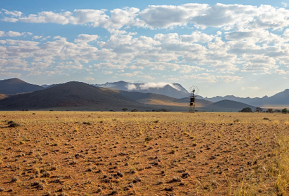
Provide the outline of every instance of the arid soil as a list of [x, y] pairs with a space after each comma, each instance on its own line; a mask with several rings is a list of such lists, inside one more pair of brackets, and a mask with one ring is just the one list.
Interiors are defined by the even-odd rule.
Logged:
[[155, 113], [133, 112], [54, 112], [27, 111], [25, 112], [0, 112], [0, 195], [278, 195], [285, 195], [288, 191], [288, 167], [281, 168], [281, 162], [287, 163], [283, 155], [288, 155], [287, 147], [282, 148], [282, 139], [287, 138], [289, 127], [289, 114], [280, 114], [254, 113], [250, 114], [232, 113]]

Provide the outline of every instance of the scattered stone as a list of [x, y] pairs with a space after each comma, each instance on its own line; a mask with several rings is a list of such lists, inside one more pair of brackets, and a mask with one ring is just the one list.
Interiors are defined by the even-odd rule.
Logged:
[[11, 183], [14, 182], [18, 181], [18, 177], [12, 177], [11, 182], [10, 180]]
[[173, 186], [164, 188], [165, 191], [173, 191], [175, 189], [172, 187]]
[[183, 178], [184, 179], [189, 177], [191, 175], [187, 172], [186, 172], [182, 174], [181, 178]]
[[140, 177], [136, 177], [133, 181], [133, 183], [141, 182], [141, 178]]

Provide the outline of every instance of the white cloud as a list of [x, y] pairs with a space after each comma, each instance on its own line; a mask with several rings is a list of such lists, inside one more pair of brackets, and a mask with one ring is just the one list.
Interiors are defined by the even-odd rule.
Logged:
[[141, 25], [140, 21], [136, 19], [140, 10], [137, 8], [133, 8], [134, 7], [130, 8], [120, 9], [115, 9], [111, 11], [110, 10], [111, 18], [110, 20], [114, 28], [118, 29], [124, 26], [129, 25], [139, 26]]
[[22, 17], [18, 18], [18, 21], [22, 22], [35, 23], [50, 23], [63, 24], [67, 24], [72, 22], [70, 21], [72, 13], [70, 12], [55, 13], [51, 11], [42, 11], [44, 12], [39, 12], [38, 15], [34, 14], [31, 14], [26, 17]]
[[6, 33], [6, 36], [14, 37], [21, 36], [25, 33], [22, 33], [18, 32], [10, 31]]
[[281, 5], [284, 7], [288, 7], [288, 4], [284, 2], [281, 2]]
[[232, 82], [239, 81], [243, 78], [239, 76], [225, 75], [223, 76], [217, 76], [217, 78], [219, 78], [223, 80], [223, 81], [227, 83]]
[[[0, 31], [0, 38], [7, 36], [13, 37], [21, 36], [27, 40], [0, 39], [0, 53], [2, 64], [6, 68], [11, 65], [10, 69], [34, 69], [38, 71], [56, 67], [56, 70], [70, 69], [76, 71], [87, 71], [92, 72], [98, 70], [105, 74], [117, 73], [116, 77], [138, 77], [153, 80], [159, 77], [155, 74], [163, 70], [168, 74], [186, 74], [183, 79], [190, 79], [202, 82], [214, 83], [218, 81], [235, 82], [242, 80], [242, 76], [235, 76], [236, 73], [252, 72], [260, 74], [267, 73], [287, 74], [289, 65], [289, 23], [287, 19], [289, 13], [287, 9], [262, 5], [258, 7], [254, 6], [234, 4], [230, 5], [218, 4], [212, 6], [205, 4], [186, 4], [177, 6], [164, 5], [150, 6], [142, 10], [135, 8], [127, 8], [108, 10], [78, 9], [71, 11], [57, 13], [48, 11], [27, 15], [18, 13], [12, 14], [2, 10], [2, 20], [15, 20], [23, 22], [86, 25], [105, 28], [111, 33], [108, 38], [98, 35], [80, 34], [71, 42], [64, 37], [56, 36], [49, 41], [45, 40], [51, 37], [45, 37], [36, 35], [32, 37], [26, 36], [33, 34], [28, 32]], [[155, 28], [186, 28], [194, 29], [188, 34], [176, 33], [160, 33]], [[142, 35], [140, 30], [136, 34], [133, 27], [144, 28], [150, 28], [151, 32], [158, 34], [147, 36]], [[203, 28], [213, 26], [214, 34], [208, 33]], [[12, 58], [17, 58], [19, 63], [12, 63]], [[31, 39], [35, 41], [26, 41]]]
[[150, 80], [154, 80], [156, 78], [149, 75], [144, 75], [140, 77]]
[[183, 78], [186, 79], [191, 79], [195, 82], [202, 83], [216, 83], [217, 81], [217, 79], [215, 75], [213, 75], [206, 73], [203, 73], [201, 74], [184, 75]]
[[256, 86], [251, 86], [253, 87], [242, 87], [241, 90], [254, 90], [252, 91], [260, 90], [260, 88]]
[[181, 35], [180, 38], [183, 42], [200, 42], [205, 43], [210, 41], [215, 37], [211, 35], [208, 35], [199, 31], [195, 31], [190, 35]]
[[185, 4], [180, 6], [164, 5], [152, 5], [142, 11], [141, 10], [140, 16], [147, 24], [153, 27], [160, 28], [166, 28], [174, 26], [180, 26], [185, 25], [189, 22], [190, 18], [198, 15], [208, 8], [208, 4], [196, 4], [192, 3], [190, 4]]
[[13, 72], [6, 72], [2, 71], [4, 72], [1, 71], [0, 74], [0, 76], [9, 77], [19, 77], [23, 75], [21, 73]]
[[15, 18], [4, 17], [2, 20], [2, 21], [7, 22], [18, 22], [18, 20], [19, 19]]
[[32, 39], [39, 39], [43, 38], [43, 36], [33, 36]]
[[77, 61], [71, 62], [73, 61], [70, 61], [61, 63], [57, 66], [56, 67], [56, 68], [63, 69], [67, 69], [71, 70], [72, 69], [79, 70], [83, 69], [83, 65]]
[[179, 90], [178, 87], [175, 86], [175, 85], [168, 83], [158, 82], [160, 83], [148, 82], [150, 83], [145, 83], [140, 85], [139, 88], [143, 90], [145, 90], [151, 88], [162, 88], [166, 86], [167, 85], [168, 85], [178, 90]]
[[111, 71], [105, 71], [104, 74], [109, 75], [114, 73]]
[[133, 84], [129, 84], [125, 87], [130, 91], [137, 89], [137, 87]]
[[5, 32], [4, 31], [0, 31], [0, 37], [1, 37], [5, 36]]
[[[253, 29], [282, 29], [289, 26], [288, 14], [289, 16], [289, 10], [282, 8], [278, 8], [268, 5], [253, 6], [249, 5], [233, 4], [222, 4], [218, 3], [211, 6], [207, 4], [190, 3], [176, 6], [170, 5], [151, 5], [143, 10], [139, 10], [138, 8], [128, 7], [121, 9], [117, 8], [109, 11], [104, 9], [100, 10], [92, 9], [76, 9], [72, 11], [64, 11], [57, 13], [50, 11], [43, 11], [36, 14], [30, 14], [26, 16], [21, 12], [4, 10], [2, 20], [8, 22], [50, 23], [55, 23], [64, 25], [68, 24], [81, 25], [89, 25], [95, 27], [101, 27], [106, 29], [113, 33], [117, 33], [122, 32], [121, 28], [133, 26], [147, 28], [172, 28], [176, 26], [184, 26], [190, 24], [201, 29], [208, 27], [215, 27], [222, 28], [225, 30], [234, 29], [238, 30]], [[230, 37], [239, 36], [233, 34]], [[242, 36], [246, 36], [245, 32]]]
[[85, 80], [88, 81], [94, 81], [96, 79], [92, 77], [86, 77]]
[[19, 33], [21, 32], [12, 31], [4, 32], [5, 31], [0, 31], [0, 37], [8, 36], [9, 37], [17, 37], [25, 35], [32, 35], [32, 33], [30, 32], [23, 32]]
[[[84, 9], [77, 9], [75, 10], [74, 11], [75, 15], [71, 17], [71, 20], [73, 24], [90, 24], [95, 27], [102, 26], [106, 26], [106, 24], [109, 18], [109, 16], [105, 14], [106, 10], [102, 10]], [[71, 16], [71, 13], [70, 14]]]
[[240, 31], [238, 32], [231, 32], [227, 33], [227, 35], [225, 36], [227, 40], [240, 40], [253, 37], [254, 35], [255, 34], [251, 31]]
[[2, 11], [3, 11], [5, 15], [9, 15], [13, 17], [20, 17], [22, 14], [22, 12], [18, 11], [9, 11], [5, 9], [2, 9]]
[[242, 5], [234, 4], [228, 5], [217, 3], [218, 4], [212, 6], [207, 9], [201, 14], [196, 16], [191, 19], [191, 22], [195, 23], [199, 25], [208, 26], [218, 27], [227, 26], [231, 26], [241, 22], [241, 23], [245, 20], [252, 20], [252, 18], [256, 12], [256, 7], [248, 5]]
[[132, 73], [125, 73], [117, 74], [121, 76], [130, 77], [139, 76], [141, 73], [142, 72], [136, 71]]
[[243, 71], [254, 71], [252, 72], [260, 71], [264, 71], [268, 73], [269, 73], [269, 70], [277, 69], [278, 67], [276, 64], [276, 59], [274, 58], [261, 55], [244, 55], [243, 60], [244, 58], [245, 62], [243, 65]]
[[98, 39], [100, 37], [97, 35], [91, 35], [85, 34], [81, 34], [77, 36], [79, 37], [73, 41], [76, 42], [87, 42], [85, 43], [93, 41]]

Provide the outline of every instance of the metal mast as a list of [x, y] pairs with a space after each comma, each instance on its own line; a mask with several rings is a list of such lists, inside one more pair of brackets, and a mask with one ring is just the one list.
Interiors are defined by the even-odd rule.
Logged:
[[189, 111], [190, 113], [194, 113], [195, 111], [196, 99], [196, 95], [198, 92], [198, 88], [196, 86], [192, 86], [190, 90], [190, 106]]

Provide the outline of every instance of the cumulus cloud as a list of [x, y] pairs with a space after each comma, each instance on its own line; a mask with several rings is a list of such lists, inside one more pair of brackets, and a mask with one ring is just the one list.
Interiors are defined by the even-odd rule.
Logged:
[[[112, 10], [80, 9], [76, 9], [72, 11], [65, 11], [57, 13], [50, 11], [44, 11], [34, 14], [30, 14], [26, 16], [22, 12], [3, 10], [3, 16], [2, 20], [8, 22], [50, 23], [62, 24], [63, 25], [69, 24], [80, 25], [89, 25], [95, 27], [102, 27], [107, 29], [111, 32], [118, 32], [118, 30], [124, 27], [131, 27], [133, 26], [147, 28], [172, 28], [178, 26], [194, 25], [197, 28], [216, 27], [226, 29], [232, 29], [243, 30], [248, 28], [253, 29], [282, 29], [289, 26], [288, 14], [289, 16], [289, 10], [285, 8], [276, 8], [270, 5], [264, 5], [256, 6], [236, 4], [222, 4], [218, 3], [211, 6], [207, 4], [190, 3], [176, 6], [170, 5], [151, 5], [142, 10], [132, 7], [128, 7], [121, 9], [117, 8]], [[239, 36], [233, 34], [230, 37]], [[245, 32], [242, 36], [246, 36]]]
[[[57, 13], [49, 11], [26, 15], [22, 13], [13, 12], [2, 10], [2, 20], [14, 22], [47, 23], [82, 25], [87, 25], [91, 27], [101, 27], [109, 30], [110, 36], [104, 38], [99, 35], [80, 34], [74, 37], [74, 41], [69, 41], [64, 37], [56, 36], [48, 41], [48, 37], [36, 35], [32, 37], [26, 35], [33, 35], [28, 32], [0, 31], [0, 53], [2, 66], [6, 71], [10, 69], [21, 69], [38, 71], [53, 68], [57, 70], [63, 70], [68, 69], [76, 71], [100, 71], [105, 74], [116, 73], [115, 77], [136, 77], [154, 80], [160, 76], [156, 74], [163, 70], [168, 74], [176, 73], [180, 75], [185, 74], [181, 79], [190, 79], [200, 82], [214, 83], [218, 81], [229, 82], [238, 82], [243, 78], [234, 74], [243, 72], [287, 74], [289, 65], [289, 33], [288, 10], [284, 8], [278, 8], [266, 5], [254, 6], [235, 4], [228, 5], [224, 4], [209, 5], [192, 3], [177, 6], [165, 5], [152, 5], [142, 10], [131, 7], [109, 10], [79, 9]], [[184, 26], [193, 30], [186, 34], [176, 33], [167, 33], [155, 29], [160, 28], [184, 28]], [[136, 33], [129, 27], [151, 28], [147, 30], [155, 34], [148, 36], [141, 35], [141, 30]], [[213, 31], [204, 31], [205, 27], [214, 27]], [[27, 40], [17, 40], [19, 36]], [[157, 88], [160, 84], [152, 83]], [[2, 39], [6, 37], [16, 37], [8, 39]], [[13, 62], [14, 57], [18, 60]]]
[[3, 11], [5, 15], [9, 15], [13, 17], [20, 17], [22, 14], [22, 12], [18, 11], [9, 11], [5, 9], [2, 9], [2, 13]]
[[25, 33], [22, 33], [18, 32], [10, 31], [6, 33], [6, 36], [14, 37], [21, 36]]
[[33, 36], [32, 39], [39, 39], [43, 38], [43, 36]]
[[227, 35], [225, 36], [227, 40], [240, 40], [252, 37], [254, 36], [254, 33], [251, 31], [240, 31], [238, 32], [231, 32], [227, 33]]
[[145, 9], [140, 13], [140, 17], [149, 25], [153, 27], [161, 28], [165, 28], [178, 25], [179, 26], [185, 25], [189, 22], [190, 18], [198, 15], [208, 8], [208, 4], [196, 4], [190, 3], [192, 4], [187, 4], [179, 6], [165, 5], [160, 5], [158, 6], [152, 5]]
[[114, 28], [118, 29], [124, 26], [129, 25], [139, 26], [143, 25], [137, 18], [138, 14], [140, 10], [137, 8], [132, 7], [132, 8], [119, 9], [115, 9], [110, 11], [111, 17], [111, 19], [110, 20]]
[[217, 78], [219, 78], [223, 80], [223, 81], [227, 83], [232, 82], [239, 81], [243, 78], [239, 76], [225, 75], [223, 76], [217, 76]]
[[205, 43], [210, 41], [215, 37], [211, 35], [208, 35], [199, 31], [195, 31], [190, 35], [181, 35], [180, 38], [183, 42], [200, 42]]
[[86, 77], [85, 80], [88, 81], [94, 81], [96, 79], [92, 77]]
[[114, 73], [111, 71], [105, 71], [104, 74], [109, 75]]
[[160, 82], [159, 83], [149, 82], [150, 83], [145, 83], [140, 85], [139, 88], [142, 90], [146, 90], [150, 88], [162, 88], [168, 85], [177, 90], [180, 90], [178, 89], [180, 88], [175, 85], [170, 83], [166, 83]]
[[131, 73], [123, 73], [117, 75], [128, 77], [131, 77], [138, 76], [142, 73], [139, 71], [135, 71]]
[[98, 39], [98, 37], [100, 36], [96, 35], [81, 34], [77, 36], [79, 37], [73, 41], [76, 42], [85, 42], [85, 43], [93, 41]]
[[137, 89], [137, 87], [133, 84], [129, 84], [126, 86], [127, 90], [131, 91]]
[[55, 13], [51, 11], [42, 11], [44, 12], [40, 12], [36, 15], [37, 14], [31, 14], [26, 17], [22, 17], [18, 18], [18, 21], [22, 22], [33, 23], [49, 23], [64, 24], [68, 24], [70, 21], [70, 16], [73, 14], [70, 12]]
[[32, 33], [30, 32], [23, 32], [9, 31], [8, 32], [0, 31], [0, 37], [6, 36], [9, 37], [17, 37], [25, 35], [32, 35]]
[[287, 7], [289, 5], [287, 3], [283, 2], [281, 2], [281, 4], [283, 7]]
[[4, 31], [0, 31], [0, 37], [1, 37], [5, 36], [5, 32]]
[[248, 5], [244, 5], [234, 4], [228, 5], [217, 3], [218, 4], [212, 6], [207, 9], [200, 15], [196, 16], [191, 19], [191, 21], [199, 25], [208, 26], [219, 27], [224, 26], [233, 25], [239, 22], [243, 22], [245, 20], [252, 20], [252, 16], [253, 18], [256, 13], [256, 7]]
[[199, 83], [216, 83], [217, 81], [217, 80], [216, 76], [208, 73], [203, 73], [201, 74], [184, 75], [183, 78], [186, 79], [192, 79], [193, 81], [197, 81]]
[[250, 87], [242, 87], [241, 90], [255, 90], [253, 91], [257, 90], [260, 90], [260, 88], [256, 86], [252, 86]]

